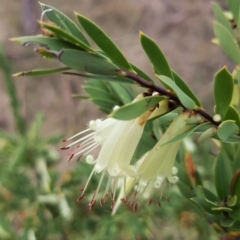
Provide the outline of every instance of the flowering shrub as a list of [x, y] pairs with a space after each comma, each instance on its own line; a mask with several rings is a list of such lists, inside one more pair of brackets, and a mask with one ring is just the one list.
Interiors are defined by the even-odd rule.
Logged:
[[[35, 51], [43, 57], [53, 59], [62, 63], [64, 67], [52, 69], [41, 69], [18, 73], [14, 76], [33, 75], [41, 75], [60, 72], [86, 78], [86, 82], [83, 87], [88, 95], [87, 98], [95, 104], [105, 113], [110, 114], [105, 120], [90, 120], [87, 129], [64, 141], [66, 145], [61, 148], [69, 151], [69, 161], [74, 158], [83, 159], [89, 164], [93, 165], [91, 173], [77, 201], [83, 200], [92, 177], [100, 172], [100, 178], [89, 202], [91, 210], [98, 200], [101, 206], [110, 198], [112, 210], [115, 214], [121, 202], [130, 206], [133, 210], [137, 210], [141, 201], [146, 197], [149, 204], [156, 201], [160, 207], [162, 196], [166, 196], [165, 191], [171, 184], [176, 183], [181, 193], [197, 206], [207, 221], [214, 223], [217, 228], [226, 232], [239, 231], [240, 225], [239, 150], [240, 132], [239, 101], [238, 97], [239, 67], [236, 66], [232, 73], [225, 67], [221, 68], [215, 75], [214, 86], [214, 115], [212, 116], [205, 111], [200, 102], [184, 81], [169, 65], [162, 51], [153, 39], [141, 32], [140, 39], [142, 47], [153, 67], [155, 80], [126, 59], [119, 49], [100, 27], [82, 15], [75, 13], [78, 22], [86, 34], [70, 19], [60, 11], [48, 5], [42, 4], [42, 18], [40, 22], [43, 35], [20, 37], [11, 40], [26, 46], [33, 43], [37, 44]], [[213, 3], [213, 10], [216, 20], [213, 26], [216, 38], [212, 41], [219, 45], [228, 56], [236, 65], [240, 64], [240, 52], [238, 39], [240, 35], [239, 18], [240, 2], [235, 0], [229, 0], [228, 4], [230, 11], [225, 14], [217, 4]], [[178, 156], [183, 152], [188, 152], [187, 142], [194, 133], [198, 133], [198, 143], [208, 139], [217, 146], [218, 150], [215, 160], [215, 190], [204, 188], [204, 178], [191, 160], [188, 162]], [[143, 93], [136, 97], [134, 90], [134, 85], [140, 85]], [[86, 35], [91, 38], [100, 49], [95, 49], [88, 41]], [[71, 139], [77, 139], [70, 144]], [[74, 150], [69, 150], [74, 146]]]

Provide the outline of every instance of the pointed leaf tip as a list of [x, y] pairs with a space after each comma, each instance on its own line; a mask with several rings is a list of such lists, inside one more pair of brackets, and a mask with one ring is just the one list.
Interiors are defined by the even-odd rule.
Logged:
[[76, 14], [77, 19], [85, 31], [89, 36], [106, 54], [113, 62], [117, 64], [121, 67], [127, 70], [132, 70], [131, 66], [126, 59], [122, 53], [112, 40], [97, 24], [93, 22], [89, 19], [77, 13]]
[[214, 83], [214, 97], [216, 105], [216, 113], [220, 114], [223, 120], [228, 109], [232, 99], [233, 91], [233, 86], [234, 84], [232, 75], [229, 72], [225, 65], [221, 70], [216, 73]]
[[170, 68], [166, 58], [162, 51], [159, 47], [155, 41], [148, 36], [142, 33], [141, 35], [140, 33], [140, 41], [143, 48], [145, 52], [152, 64], [155, 72], [159, 75], [163, 75], [168, 77], [173, 80], [173, 76]]

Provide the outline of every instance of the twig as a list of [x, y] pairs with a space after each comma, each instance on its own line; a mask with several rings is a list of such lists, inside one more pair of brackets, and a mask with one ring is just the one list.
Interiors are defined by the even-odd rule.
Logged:
[[[176, 95], [171, 92], [168, 91], [144, 79], [138, 75], [134, 74], [136, 73], [128, 72], [124, 71], [126, 77], [133, 80], [142, 86], [150, 89], [170, 98], [172, 100], [173, 100], [185, 108], [180, 101]], [[193, 109], [193, 111], [200, 115], [210, 122], [216, 126], [220, 126], [218, 125], [222, 122], [218, 122], [214, 121], [212, 116], [211, 116], [206, 112], [202, 109], [198, 108], [197, 109]]]

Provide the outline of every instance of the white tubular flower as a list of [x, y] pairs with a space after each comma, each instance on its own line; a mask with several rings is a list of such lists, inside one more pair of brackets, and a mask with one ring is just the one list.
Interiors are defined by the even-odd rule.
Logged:
[[158, 204], [160, 205], [160, 199], [162, 196], [164, 188], [170, 183], [176, 183], [178, 180], [177, 173], [177, 169], [174, 165], [175, 159], [180, 146], [183, 140], [167, 144], [163, 144], [185, 131], [188, 126], [186, 126], [186, 122], [190, 115], [190, 112], [183, 112], [176, 117], [170, 125], [164, 134], [155, 146], [151, 150], [144, 159], [137, 163], [136, 168], [137, 174], [133, 181], [131, 178], [131, 188], [128, 182], [128, 189], [135, 189], [125, 192], [125, 197], [121, 200], [125, 203], [130, 205], [134, 209], [132, 210], [137, 210], [139, 204], [142, 198], [148, 196], [150, 205], [152, 202], [152, 194], [154, 189], [158, 190], [159, 194]]
[[[61, 149], [68, 149], [76, 144], [77, 146], [74, 151], [70, 154], [69, 159], [70, 160], [75, 156], [86, 156], [86, 162], [89, 164], [95, 164], [85, 186], [82, 191], [81, 195], [78, 200], [79, 201], [84, 197], [84, 193], [94, 173], [101, 173], [100, 181], [89, 205], [91, 209], [96, 201], [95, 199], [101, 186], [102, 181], [107, 174], [108, 178], [108, 182], [103, 196], [100, 201], [101, 205], [106, 201], [107, 198], [110, 194], [112, 201], [112, 207], [114, 203], [115, 194], [118, 181], [121, 177], [125, 181], [127, 176], [136, 177], [136, 169], [130, 163], [138, 143], [141, 137], [146, 122], [151, 113], [151, 109], [137, 118], [129, 121], [122, 121], [111, 118], [102, 121], [100, 120], [90, 121], [88, 129], [77, 134], [64, 141], [68, 141], [76, 137], [79, 137], [79, 139], [63, 148]], [[100, 150], [98, 155], [95, 159], [91, 152], [99, 146]]]

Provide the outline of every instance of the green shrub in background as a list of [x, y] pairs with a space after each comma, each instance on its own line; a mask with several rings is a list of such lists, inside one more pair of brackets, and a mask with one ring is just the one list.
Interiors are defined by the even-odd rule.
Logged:
[[[2, 68], [5, 74], [6, 87], [11, 101], [11, 105], [17, 128], [17, 134], [0, 132], [2, 145], [0, 154], [8, 161], [1, 160], [1, 202], [2, 212], [0, 232], [2, 238], [43, 239], [179, 239], [217, 239], [225, 234], [233, 238], [238, 235], [240, 225], [239, 148], [240, 133], [239, 102], [239, 66], [235, 67], [232, 74], [225, 66], [215, 74], [213, 94], [215, 101], [214, 116], [209, 115], [186, 83], [169, 65], [164, 55], [153, 39], [140, 32], [141, 44], [153, 67], [155, 80], [127, 60], [108, 36], [94, 23], [85, 17], [76, 13], [77, 20], [86, 34], [70, 19], [60, 11], [42, 3], [43, 18], [50, 21], [40, 21], [43, 35], [14, 38], [13, 40], [24, 45], [32, 43], [39, 44], [35, 51], [47, 59], [59, 61], [65, 66], [53, 69], [39, 69], [15, 74], [15, 76], [52, 74], [59, 72], [87, 78], [84, 88], [88, 96], [77, 96], [89, 100], [110, 116], [105, 120], [93, 120], [89, 122], [89, 130], [78, 135], [75, 142], [64, 144], [63, 149], [67, 150], [75, 146], [69, 153], [69, 161], [73, 159], [86, 160], [87, 164], [76, 164], [76, 168], [71, 172], [62, 174], [55, 170], [58, 158], [49, 144], [61, 140], [57, 137], [47, 139], [38, 135], [42, 117], [38, 116], [32, 125], [28, 127], [21, 116], [17, 96], [8, 65], [3, 55], [1, 55]], [[240, 62], [239, 37], [239, 2], [235, 0], [228, 0], [229, 12], [223, 12], [217, 4], [213, 4], [213, 10], [216, 20], [214, 24], [215, 41], [238, 66]], [[90, 45], [88, 38], [92, 39], [100, 49], [95, 49]], [[100, 151], [98, 155], [91, 151], [98, 147]], [[197, 131], [198, 143], [192, 140]], [[165, 224], [171, 228], [170, 233], [164, 228]], [[181, 232], [176, 232], [177, 227], [181, 225]], [[111, 208], [115, 214], [111, 217]], [[77, 204], [76, 199], [82, 202]]]

